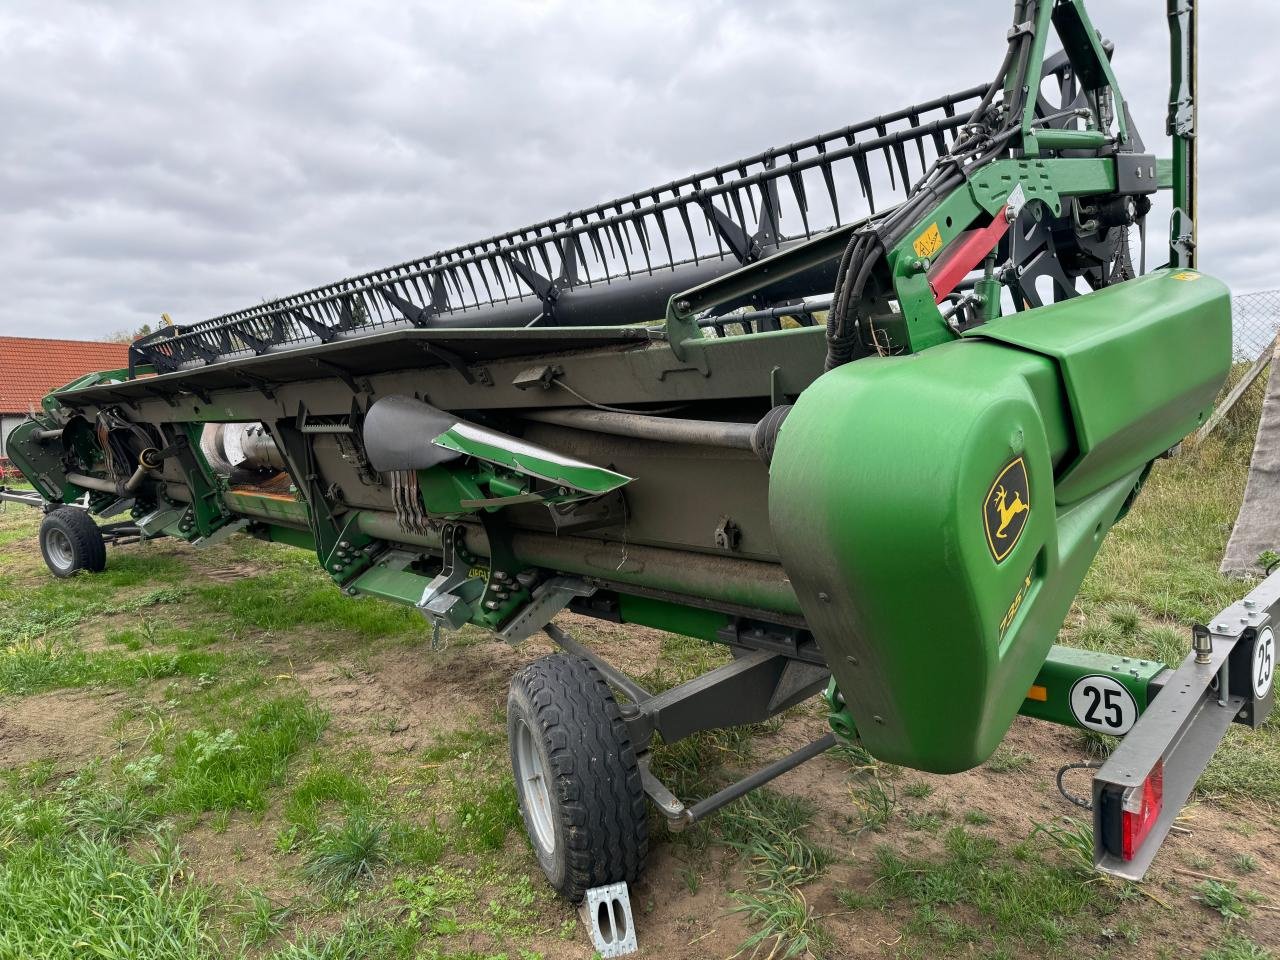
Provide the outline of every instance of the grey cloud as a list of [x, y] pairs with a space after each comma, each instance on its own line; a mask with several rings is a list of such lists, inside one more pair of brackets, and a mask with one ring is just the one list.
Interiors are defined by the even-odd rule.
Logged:
[[[678, 3], [670, 0], [585, 5], [567, 0], [415, 3], [249, 2], [166, 4], [128, 0], [110, 4], [12, 0], [0, 7], [0, 257], [0, 331], [91, 337], [153, 321], [161, 309], [186, 322], [494, 233], [988, 79], [999, 61], [1010, 5], [1006, 0], [849, 3], [835, 0]], [[1280, 105], [1270, 51], [1252, 39], [1280, 34], [1280, 11], [1252, 0], [1203, 10], [1201, 228], [1204, 265], [1242, 290], [1280, 285], [1270, 265], [1280, 234], [1268, 159], [1275, 140], [1266, 123]], [[1117, 45], [1116, 68], [1149, 145], [1162, 154], [1168, 47], [1162, 5], [1149, 0], [1094, 3], [1094, 21]], [[1165, 231], [1162, 223], [1151, 230], [1157, 250]]]

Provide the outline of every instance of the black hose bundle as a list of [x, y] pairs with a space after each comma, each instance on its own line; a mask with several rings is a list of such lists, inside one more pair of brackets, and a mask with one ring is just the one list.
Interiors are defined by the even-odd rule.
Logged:
[[111, 408], [99, 412], [96, 418], [96, 436], [103, 453], [106, 470], [116, 480], [126, 480], [137, 466], [138, 458], [142, 451], [159, 445], [153, 435], [154, 429], [148, 425], [139, 425], [126, 419]]
[[1018, 129], [1022, 94], [1018, 82], [1013, 85], [1015, 93], [1003, 111], [1004, 129], [994, 133], [995, 117], [989, 116], [996, 94], [1004, 87], [1006, 75], [1015, 62], [1018, 79], [1025, 75], [1033, 32], [1027, 30], [1025, 20], [1035, 17], [1036, 2], [1015, 3], [1014, 25], [1000, 70], [949, 152], [937, 159], [912, 189], [905, 203], [854, 232], [839, 263], [831, 308], [827, 320], [827, 354], [823, 368], [828, 371], [851, 361], [860, 346], [869, 340], [878, 352], [882, 349], [870, 328], [864, 334], [862, 313], [867, 284], [878, 264], [914, 225], [922, 212], [965, 182], [968, 172], [999, 155]]

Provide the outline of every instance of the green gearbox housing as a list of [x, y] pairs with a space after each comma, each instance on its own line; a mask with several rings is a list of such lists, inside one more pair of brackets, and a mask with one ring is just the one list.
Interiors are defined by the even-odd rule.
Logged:
[[1192, 431], [1207, 415], [1231, 358], [1230, 294], [1220, 282], [1195, 271], [1165, 269], [1091, 295], [985, 323], [954, 342], [907, 356], [868, 358], [829, 371], [802, 394], [781, 428], [770, 474], [769, 510], [779, 552], [811, 629], [824, 652], [860, 739], [877, 758], [937, 773], [964, 770], [988, 759], [1022, 706], [1094, 555], [1137, 491], [1152, 461]]

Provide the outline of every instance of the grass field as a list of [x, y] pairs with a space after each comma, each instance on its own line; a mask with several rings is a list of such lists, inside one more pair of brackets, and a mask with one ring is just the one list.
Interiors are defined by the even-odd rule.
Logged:
[[[516, 651], [468, 629], [436, 650], [416, 613], [374, 601], [343, 599], [305, 553], [241, 538], [201, 552], [161, 542], [119, 548], [105, 574], [55, 583], [38, 559], [35, 513], [10, 507], [0, 519], [0, 957], [206, 958], [586, 958], [593, 955], [576, 914], [544, 886], [520, 824], [506, 752], [504, 715], [506, 682], [519, 665], [550, 650], [535, 640]], [[685, 834], [672, 835], [655, 819], [650, 871], [632, 893], [644, 957], [1130, 957], [1258, 960], [1280, 941], [1280, 723], [1252, 736], [1233, 730], [1145, 885], [1116, 884], [1090, 875], [1083, 819], [1053, 788], [1057, 767], [1107, 750], [1106, 742], [1021, 719], [990, 763], [962, 775], [937, 777], [889, 767], [855, 750], [833, 751]], [[1159, 465], [1133, 513], [1112, 533], [1064, 627], [1063, 642], [1178, 662], [1189, 645], [1189, 626], [1239, 595], [1246, 586], [1215, 571], [1241, 495], [1256, 408], [1245, 407], [1217, 438]], [[823, 719], [815, 704], [755, 729], [700, 736], [659, 751], [659, 772], [689, 798], [822, 733]], [[680, 638], [568, 618], [573, 634], [658, 688], [720, 663], [721, 650]]]

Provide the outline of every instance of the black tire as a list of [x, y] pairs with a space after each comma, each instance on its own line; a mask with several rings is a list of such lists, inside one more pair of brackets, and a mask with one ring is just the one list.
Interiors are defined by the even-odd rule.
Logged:
[[537, 660], [512, 677], [508, 700], [508, 735], [519, 804], [535, 855], [552, 887], [573, 904], [581, 901], [588, 889], [621, 881], [634, 882], [643, 870], [648, 849], [647, 805], [636, 755], [614, 697], [599, 671], [586, 659], [561, 653]]
[[50, 571], [58, 578], [69, 577], [81, 571], [100, 572], [106, 568], [106, 546], [101, 531], [86, 511], [76, 508], [54, 509], [46, 514], [41, 523], [39, 536], [42, 555]]

